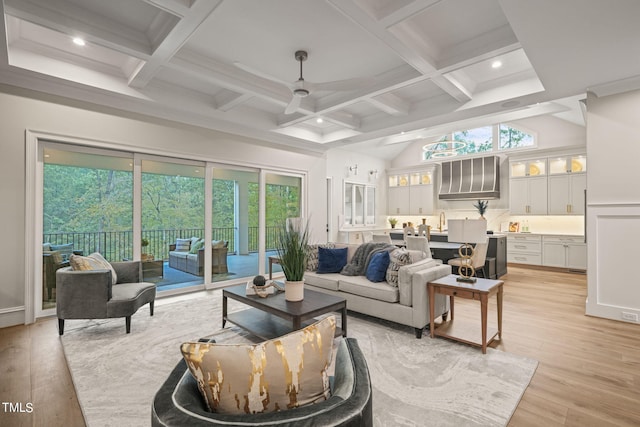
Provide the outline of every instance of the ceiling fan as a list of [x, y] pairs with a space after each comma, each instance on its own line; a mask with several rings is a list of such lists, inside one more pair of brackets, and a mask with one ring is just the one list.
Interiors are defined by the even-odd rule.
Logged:
[[297, 50], [294, 55], [295, 59], [299, 62], [300, 72], [299, 79], [292, 83], [287, 83], [258, 71], [238, 62], [234, 63], [238, 67], [257, 76], [285, 85], [292, 91], [292, 97], [285, 109], [284, 114], [290, 115], [299, 109], [302, 99], [308, 96], [311, 92], [322, 91], [348, 91], [357, 89], [371, 83], [372, 78], [355, 78], [328, 82], [320, 83], [312, 83], [303, 79], [303, 62], [307, 60], [309, 54], [304, 50]]

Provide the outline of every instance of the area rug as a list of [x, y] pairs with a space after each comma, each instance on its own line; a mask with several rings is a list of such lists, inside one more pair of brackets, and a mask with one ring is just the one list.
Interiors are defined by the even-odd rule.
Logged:
[[[365, 316], [349, 315], [348, 336], [357, 338], [367, 360], [373, 385], [373, 402], [374, 422], [376, 426], [503, 426], [507, 424], [537, 367], [535, 360], [491, 349], [484, 355], [476, 348], [442, 339], [430, 339], [427, 335], [421, 339], [416, 339], [411, 328]], [[230, 324], [221, 330], [221, 290], [203, 292], [200, 296], [171, 303], [158, 300], [154, 316], [150, 317], [146, 305], [133, 316], [131, 334], [124, 333], [124, 319], [68, 321], [62, 339], [64, 350], [87, 426], [150, 426], [151, 403], [156, 392], [180, 358], [179, 347], [182, 342], [212, 336], [219, 342], [250, 342], [253, 337]], [[230, 299], [229, 311], [238, 311], [247, 307]]]

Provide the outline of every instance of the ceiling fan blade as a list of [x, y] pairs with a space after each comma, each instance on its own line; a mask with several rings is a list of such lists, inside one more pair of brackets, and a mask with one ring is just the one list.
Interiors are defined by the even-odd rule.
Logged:
[[292, 114], [297, 111], [300, 106], [302, 98], [294, 95], [284, 111], [284, 114], [287, 115]]
[[235, 61], [237, 62], [233, 62], [233, 65], [242, 70], [258, 77], [278, 83], [290, 88], [291, 88], [292, 84], [288, 82], [283, 81], [275, 77], [253, 68], [245, 64]]
[[375, 79], [371, 77], [359, 77], [361, 78], [356, 78], [320, 83], [312, 83], [306, 82], [307, 88], [311, 91], [348, 91], [360, 89], [372, 85], [375, 81]]

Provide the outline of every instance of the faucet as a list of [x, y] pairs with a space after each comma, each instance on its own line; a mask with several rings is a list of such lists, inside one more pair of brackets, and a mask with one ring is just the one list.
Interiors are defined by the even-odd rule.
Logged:
[[442, 212], [441, 212], [439, 220], [439, 227], [438, 225], [439, 232], [442, 232], [443, 226], [444, 225], [446, 224], [446, 220], [444, 211]]

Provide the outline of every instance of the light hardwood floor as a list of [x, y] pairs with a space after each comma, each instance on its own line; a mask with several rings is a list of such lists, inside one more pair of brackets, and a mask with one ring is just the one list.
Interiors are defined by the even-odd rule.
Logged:
[[[631, 324], [585, 316], [586, 275], [536, 270], [510, 266], [508, 275], [504, 276], [503, 340], [493, 344], [494, 348], [536, 359], [540, 364], [508, 426], [640, 426], [640, 325]], [[0, 426], [85, 426], [57, 333], [55, 319], [39, 321], [32, 325], [0, 329], [0, 402], [32, 402], [34, 409], [31, 414], [6, 414], [0, 405]], [[456, 320], [479, 322], [479, 303], [474, 301], [456, 299]], [[491, 302], [490, 317], [495, 317], [495, 302]]]

